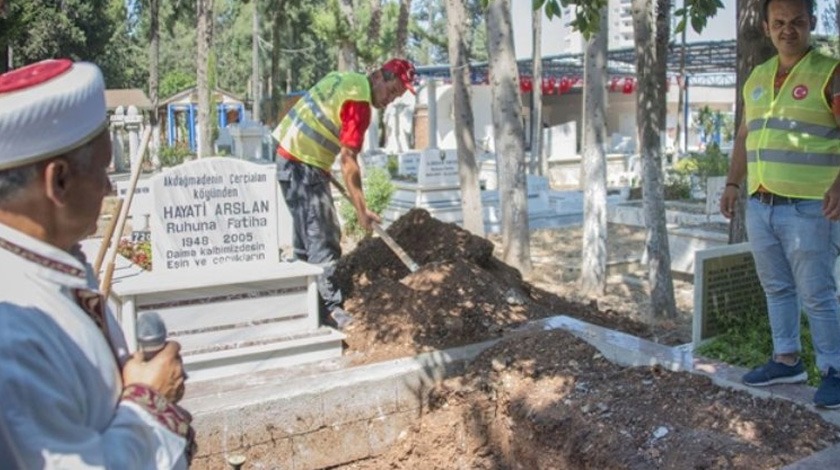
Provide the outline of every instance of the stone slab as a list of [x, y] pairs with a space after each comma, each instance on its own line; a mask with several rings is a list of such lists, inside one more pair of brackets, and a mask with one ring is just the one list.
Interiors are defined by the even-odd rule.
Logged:
[[755, 271], [753, 256], [749, 243], [739, 243], [700, 250], [695, 253], [694, 280], [694, 310], [692, 334], [692, 342], [695, 347], [716, 334], [716, 316], [721, 315], [766, 315], [766, 300]]
[[[695, 254], [700, 251], [728, 244], [728, 233], [710, 227], [698, 226], [668, 227], [668, 236], [672, 271], [694, 276]], [[646, 262], [646, 252], [641, 258]]]
[[197, 270], [221, 267], [231, 270], [248, 270], [257, 265], [275, 264], [279, 261], [277, 181], [275, 165], [262, 165], [224, 157], [213, 157], [188, 162], [169, 169], [149, 179], [154, 205], [150, 220], [153, 264], [154, 271], [177, 271], [188, 276]]

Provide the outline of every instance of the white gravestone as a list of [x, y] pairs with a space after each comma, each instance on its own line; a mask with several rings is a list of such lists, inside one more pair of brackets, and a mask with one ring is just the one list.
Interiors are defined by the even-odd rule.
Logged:
[[123, 138], [125, 121], [125, 111], [123, 106], [117, 106], [114, 113], [110, 118], [110, 126], [112, 145], [112, 158], [115, 171], [121, 173], [126, 171], [126, 167], [124, 158], [125, 146]]
[[[132, 241], [148, 241], [150, 238], [150, 217], [154, 206], [151, 191], [151, 184], [149, 180], [143, 179], [138, 180], [134, 191], [128, 213], [131, 218], [131, 226], [132, 232], [131, 237]], [[117, 195], [125, 201], [130, 185], [130, 181], [120, 181], [116, 183]]]
[[246, 121], [239, 124], [229, 126], [228, 131], [233, 141], [233, 145], [234, 155], [239, 158], [251, 161], [256, 161], [263, 160], [262, 149], [262, 140], [266, 131], [259, 123], [251, 121]]
[[374, 150], [370, 150], [366, 151], [361, 154], [361, 167], [364, 174], [371, 169], [378, 168], [387, 171], [388, 161], [388, 154], [381, 150], [378, 149]]
[[398, 155], [398, 175], [409, 177], [416, 179], [418, 172], [419, 163], [421, 158], [421, 152], [405, 152]]
[[214, 157], [189, 162], [170, 169], [151, 179], [154, 208], [151, 219], [153, 267], [155, 271], [184, 271], [196, 269], [228, 267], [236, 269], [279, 263], [277, 213], [277, 187], [275, 166], [267, 166], [224, 157]]
[[448, 150], [428, 149], [423, 151], [420, 160], [418, 170], [418, 184], [422, 187], [432, 187], [459, 186], [459, 180], [457, 150]]
[[712, 215], [720, 213], [720, 202], [724, 189], [725, 191], [726, 176], [718, 176], [716, 177], [708, 177], [706, 180], [706, 215]]
[[[392, 222], [414, 208], [422, 208], [428, 210], [432, 216], [444, 222], [462, 223], [462, 219], [458, 167], [457, 150], [448, 150], [428, 149], [417, 153], [419, 155], [416, 181], [402, 181], [398, 179], [394, 183], [396, 189], [383, 215], [383, 220], [387, 223]], [[401, 170], [405, 170], [405, 158], [401, 158]]]
[[572, 121], [551, 127], [544, 131], [544, 138], [547, 141], [543, 148], [548, 149], [548, 159], [555, 160], [571, 159], [577, 157], [577, 140], [576, 121]]
[[132, 167], [138, 164], [137, 159], [143, 156], [138, 155], [140, 140], [140, 135], [142, 131], [143, 117], [134, 105], [128, 107], [126, 115], [124, 119], [124, 129], [128, 132], [129, 142], [129, 155]]

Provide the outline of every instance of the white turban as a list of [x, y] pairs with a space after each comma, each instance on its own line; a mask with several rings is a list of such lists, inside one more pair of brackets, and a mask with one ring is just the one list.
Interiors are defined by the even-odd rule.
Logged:
[[103, 78], [98, 67], [89, 63], [75, 63], [65, 58], [38, 62], [0, 75], [0, 170], [18, 167], [62, 154], [86, 144], [99, 134], [107, 125]]

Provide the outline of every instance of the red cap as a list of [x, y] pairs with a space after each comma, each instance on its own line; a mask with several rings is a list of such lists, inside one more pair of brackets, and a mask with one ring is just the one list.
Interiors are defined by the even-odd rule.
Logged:
[[389, 71], [401, 80], [407, 90], [416, 95], [416, 92], [413, 85], [415, 76], [415, 69], [412, 63], [403, 59], [392, 59], [382, 65], [381, 69]]

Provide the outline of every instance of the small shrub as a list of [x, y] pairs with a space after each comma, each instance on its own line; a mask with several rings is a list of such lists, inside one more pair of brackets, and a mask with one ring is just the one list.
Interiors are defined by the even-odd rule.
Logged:
[[389, 174], [392, 179], [398, 175], [399, 169], [398, 157], [394, 154], [389, 154], [387, 159], [387, 163], [386, 167]]
[[165, 145], [161, 146], [159, 153], [160, 162], [162, 167], [169, 167], [178, 165], [193, 155], [186, 143], [176, 143], [176, 145], [172, 147]]
[[[678, 174], [673, 172], [673, 170], [669, 170], [665, 175], [665, 181], [662, 186], [663, 197], [666, 201], [670, 201], [682, 199], [691, 199], [691, 180]], [[643, 195], [641, 186], [631, 187], [627, 199], [631, 201], [636, 201], [642, 199]]]
[[698, 177], [701, 181], [705, 181], [707, 177], [720, 176], [724, 176], [728, 173], [729, 165], [729, 157], [721, 151], [717, 144], [711, 144], [704, 153], [691, 152], [689, 156], [681, 159], [674, 166], [674, 171], [681, 175], [688, 176], [694, 175]]
[[664, 188], [664, 200], [682, 200], [691, 199], [692, 189], [691, 179], [689, 176], [683, 175], [673, 170], [668, 170], [665, 175]]
[[[374, 168], [367, 171], [363, 183], [366, 204], [369, 210], [377, 214], [381, 214], [387, 206], [395, 189], [387, 171], [379, 168]], [[342, 198], [339, 207], [339, 213], [344, 223], [344, 230], [346, 235], [356, 238], [364, 236], [364, 231], [359, 224], [357, 215], [354, 206], [344, 198]]]

